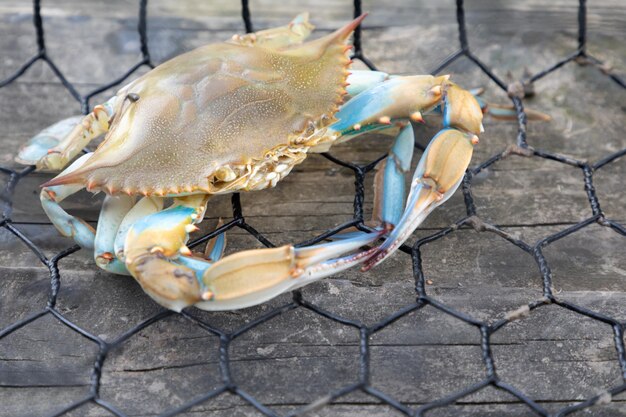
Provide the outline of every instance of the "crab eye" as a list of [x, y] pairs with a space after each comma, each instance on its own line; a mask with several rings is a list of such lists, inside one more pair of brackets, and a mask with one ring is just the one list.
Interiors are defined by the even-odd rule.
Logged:
[[134, 103], [140, 99], [140, 97], [138, 94], [134, 93], [129, 93], [125, 98]]

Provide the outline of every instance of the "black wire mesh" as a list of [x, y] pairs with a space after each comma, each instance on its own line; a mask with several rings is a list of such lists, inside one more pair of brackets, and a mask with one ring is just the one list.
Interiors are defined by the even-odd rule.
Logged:
[[[513, 144], [467, 171], [462, 186], [467, 215], [450, 226], [419, 240], [411, 248], [405, 245], [400, 249], [412, 258], [417, 299], [372, 326], [331, 313], [304, 299], [300, 291], [294, 291], [292, 301], [263, 315], [231, 332], [219, 330], [185, 310], [180, 316], [220, 339], [219, 360], [222, 385], [160, 415], [175, 416], [228, 392], [239, 397], [264, 415], [271, 416], [279, 415], [241, 388], [230, 372], [229, 349], [231, 342], [250, 330], [290, 310], [305, 309], [340, 324], [357, 329], [360, 335], [359, 368], [358, 380], [288, 414], [297, 415], [325, 406], [357, 390], [409, 416], [421, 416], [430, 410], [450, 405], [490, 386], [510, 394], [528, 406], [535, 416], [565, 416], [593, 406], [626, 391], [626, 349], [624, 345], [625, 322], [559, 298], [553, 289], [551, 268], [542, 250], [554, 242], [595, 223], [609, 228], [626, 237], [626, 226], [604, 216], [593, 183], [594, 173], [626, 155], [626, 149], [610, 154], [594, 164], [562, 155], [530, 147], [526, 140], [527, 115], [524, 111], [524, 90], [534, 82], [549, 75], [571, 61], [599, 68], [621, 88], [626, 88], [624, 80], [607, 70], [604, 64], [586, 51], [586, 0], [579, 0], [578, 23], [578, 49], [548, 68], [517, 82], [508, 84], [496, 76], [471, 50], [468, 42], [463, 0], [455, 0], [460, 49], [442, 62], [431, 74], [437, 74], [461, 57], [467, 57], [510, 97], [517, 114], [517, 137]], [[522, 391], [499, 378], [491, 349], [493, 335], [508, 324], [545, 305], [554, 305], [611, 326], [623, 383], [576, 404], [567, 406], [552, 414]], [[426, 306], [431, 306], [474, 327], [480, 332], [484, 377], [481, 381], [452, 394], [429, 402], [413, 409], [372, 386], [370, 376], [370, 340], [371, 336], [403, 317]], [[477, 231], [493, 233], [505, 239], [533, 257], [541, 274], [543, 285], [543, 296], [493, 324], [485, 322], [458, 311], [428, 295], [421, 257], [422, 247], [462, 227], [471, 227]], [[472, 179], [482, 171], [511, 154], [548, 159], [580, 169], [592, 216], [566, 229], [530, 244], [518, 239], [495, 225], [485, 222], [479, 217], [472, 195]], [[56, 307], [61, 280], [58, 263], [63, 258], [79, 250], [78, 246], [69, 247], [50, 258], [11, 222], [12, 200], [17, 183], [35, 170], [32, 166], [19, 171], [0, 167], [0, 171], [9, 178], [0, 196], [3, 206], [0, 225], [25, 243], [48, 269], [50, 274], [50, 289], [47, 303], [44, 308], [1, 330], [0, 339], [48, 314], [75, 332], [97, 345], [98, 353], [92, 372], [90, 390], [85, 397], [50, 415], [60, 416], [91, 402], [117, 416], [126, 415], [99, 395], [102, 371], [109, 352], [149, 326], [177, 313], [161, 311], [109, 342], [90, 333], [67, 319]], [[146, 31], [148, 0], [139, 0], [138, 28], [142, 59], [120, 77], [82, 96], [65, 77], [48, 55], [41, 15], [41, 0], [33, 0], [34, 20], [38, 49], [37, 53], [8, 78], [0, 82], [0, 88], [12, 83], [37, 61], [44, 61], [80, 105], [84, 114], [90, 110], [90, 98], [121, 83], [142, 66], [154, 67], [150, 56]], [[366, 165], [358, 165], [324, 154], [327, 159], [354, 172], [355, 182], [354, 214], [352, 219], [298, 245], [303, 246], [319, 242], [345, 229], [353, 227], [369, 231], [363, 220], [364, 179], [386, 155], [380, 157]], [[216, 230], [190, 242], [191, 247], [197, 246], [234, 227], [242, 228], [267, 247], [273, 247], [272, 242], [246, 222], [238, 194], [232, 196], [233, 219]], [[354, 57], [372, 69], [376, 69], [364, 53], [361, 43], [362, 30], [359, 26], [354, 35]], [[253, 31], [252, 18], [247, 0], [241, 0], [241, 14], [247, 32]], [[354, 0], [354, 17], [362, 13], [361, 0]]]

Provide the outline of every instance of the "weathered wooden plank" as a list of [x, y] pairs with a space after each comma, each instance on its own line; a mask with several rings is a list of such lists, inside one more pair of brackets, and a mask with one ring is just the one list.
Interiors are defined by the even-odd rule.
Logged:
[[[56, 320], [51, 315], [43, 317], [16, 331], [12, 334], [10, 339], [3, 340], [0, 344], [0, 362], [2, 369], [0, 380], [0, 385], [9, 387], [30, 386], [77, 386], [87, 384], [95, 355], [96, 345], [91, 343]], [[50, 337], [43, 337], [38, 336], [50, 331]]]
[[[571, 373], [570, 384], [557, 393], [564, 400], [575, 400], [570, 391], [582, 377], [587, 383], [588, 391], [601, 388], [607, 377], [615, 376], [616, 361], [607, 360], [614, 351], [610, 327], [573, 315], [562, 308], [542, 307], [524, 321], [507, 326], [493, 337], [497, 366], [517, 384], [534, 389], [534, 375], [545, 371], [540, 368], [525, 379], [518, 360], [525, 355], [534, 361], [536, 352], [556, 352], [557, 356], [545, 365], [558, 378]], [[442, 359], [460, 358], [473, 364], [458, 365], [457, 369], [481, 369], [477, 330], [430, 308], [403, 319], [375, 336], [372, 341], [374, 379], [391, 394], [409, 402], [418, 401], [391, 370], [399, 364], [415, 363], [414, 355], [433, 363], [430, 372], [439, 378], [426, 378], [429, 394], [445, 394], [448, 389], [457, 387], [458, 381], [441, 374]], [[155, 374], [172, 361], [170, 374], [158, 374], [158, 381], [177, 381], [180, 367], [190, 372], [197, 366], [199, 374], [206, 375], [202, 363], [215, 363], [215, 356], [200, 360], [206, 352], [216, 353], [216, 339], [194, 327], [175, 320], [158, 325], [130, 339], [105, 365], [106, 385], [110, 396], [124, 402], [129, 392], [143, 392], [143, 398], [162, 396], [149, 390]], [[348, 352], [332, 354], [345, 360], [356, 355], [355, 331], [299, 310], [251, 331], [241, 342], [235, 342], [231, 353], [234, 360], [233, 369], [245, 373], [241, 381], [259, 381], [248, 388], [270, 403], [290, 400], [277, 398], [267, 382], [275, 378], [261, 380], [247, 373], [251, 362], [258, 362], [254, 375], [263, 376], [274, 359], [289, 374], [292, 367], [283, 364], [285, 358], [302, 358], [302, 370], [316, 361], [307, 358], [301, 347], [314, 344], [308, 355], [319, 354], [320, 344]], [[130, 280], [96, 272], [96, 277], [76, 273], [66, 267], [58, 308], [69, 318], [109, 341], [154, 310], [154, 305]], [[411, 302], [413, 292], [410, 276], [391, 271], [408, 270], [396, 264], [381, 273], [378, 285], [359, 279], [363, 274], [345, 274], [345, 279], [335, 279], [304, 289], [304, 296], [322, 307], [348, 317], [373, 322]], [[479, 286], [465, 278], [464, 288], [449, 288], [435, 277], [434, 285], [428, 287], [436, 298], [482, 319], [494, 319], [537, 297], [537, 292], [502, 291], [494, 289], [495, 280]], [[617, 317], [624, 312], [625, 298], [619, 293], [578, 293], [563, 292], [558, 295]], [[289, 298], [285, 296], [267, 305], [239, 313], [199, 314], [211, 324], [228, 329], [236, 328]], [[326, 392], [327, 384], [320, 382], [316, 391], [305, 382], [312, 391], [309, 397], [299, 397], [299, 401], [311, 401]], [[425, 251], [424, 266], [447, 258], [440, 250], [429, 256]], [[426, 370], [422, 367], [404, 376], [410, 381], [419, 378]], [[555, 395], [549, 380], [536, 390]], [[139, 377], [136, 370], [158, 368]], [[499, 301], [486, 311], [490, 297]], [[471, 263], [461, 261], [455, 269], [462, 269]], [[581, 341], [571, 339], [574, 334], [584, 335]], [[510, 255], [497, 255], [492, 258], [511, 259]], [[513, 277], [520, 272], [502, 269]], [[283, 395], [301, 395], [300, 389]], [[465, 346], [469, 351], [460, 353], [455, 351]], [[477, 236], [473, 231], [462, 231], [469, 236]], [[441, 272], [454, 278], [459, 273]], [[457, 254], [464, 252], [451, 247], [450, 251]], [[474, 243], [465, 242], [469, 248], [479, 246]], [[587, 364], [599, 361], [588, 371]], [[297, 386], [296, 380], [285, 386]], [[514, 335], [520, 342], [509, 341]], [[475, 270], [465, 271], [469, 277]], [[491, 287], [491, 293], [481, 297]], [[174, 346], [167, 344], [176, 338]], [[442, 386], [432, 382], [442, 380]], [[475, 374], [468, 371], [467, 378]], [[177, 390], [175, 383], [170, 389]]]
[[[65, 386], [52, 387], [33, 387], [26, 389], [22, 387], [10, 388], [12, 387], [2, 387], [0, 390], [0, 400], [3, 406], [0, 409], [0, 416], [5, 417], [27, 417], [48, 415], [87, 396], [88, 388], [84, 386], [77, 387]], [[98, 416], [104, 416], [107, 414], [99, 414]]]
[[[498, 375], [553, 412], [620, 383], [611, 327], [555, 306], [543, 307], [493, 334], [492, 345]], [[242, 387], [282, 415], [325, 396], [330, 390], [357, 381], [358, 332], [299, 308], [245, 333], [230, 347], [233, 377]], [[104, 366], [102, 396], [132, 416], [157, 415], [219, 385], [217, 338], [181, 318], [171, 317], [139, 333], [112, 351]], [[413, 408], [475, 382], [485, 375], [478, 329], [427, 306], [372, 336], [372, 385]], [[541, 277], [532, 257], [492, 234], [461, 230], [421, 248], [428, 294], [445, 304], [488, 323], [541, 296]], [[72, 403], [87, 393], [95, 346], [47, 316], [0, 341], [0, 416], [46, 415]], [[590, 215], [580, 170], [540, 159], [512, 156], [493, 165], [474, 179], [473, 189], [479, 214], [530, 244]], [[552, 123], [528, 125], [530, 145], [594, 162], [625, 147], [621, 111], [624, 94], [595, 69], [570, 64], [536, 84], [537, 96], [526, 101], [527, 106], [553, 115]], [[547, 4], [536, 2], [472, 2], [466, 6], [472, 50], [504, 80], [509, 71], [518, 79], [526, 65], [532, 72], [546, 67], [576, 49], [576, 2], [562, 1]], [[43, 4], [50, 55], [82, 93], [112, 79], [139, 59], [136, 29], [136, 3], [117, 0], [105, 4], [68, 0]], [[353, 174], [315, 155], [298, 168], [274, 190], [241, 195], [247, 221], [277, 244], [299, 241], [352, 217]], [[364, 43], [367, 56], [385, 70], [401, 73], [427, 72], [458, 45], [453, 5], [433, 2], [369, 1]], [[557, 297], [625, 321], [626, 283], [623, 237], [595, 224], [544, 248]], [[84, 250], [61, 261], [61, 287], [57, 307], [70, 320], [108, 342], [159, 310], [132, 279], [100, 272]], [[399, 254], [366, 275], [352, 270], [303, 289], [304, 298], [338, 315], [372, 324], [415, 301], [410, 257]], [[54, 121], [78, 112], [78, 105], [44, 66], [37, 64], [16, 83], [0, 91], [0, 165], [9, 166], [20, 143]], [[241, 30], [238, 3], [152, 1], [149, 7], [150, 50], [156, 61]], [[4, 230], [0, 231], [0, 329], [45, 307], [49, 289], [49, 272], [24, 244]], [[0, 79], [10, 73], [35, 52], [29, 2], [6, 0], [0, 7]], [[618, 73], [626, 69], [623, 39], [626, 10], [620, 1], [589, 5], [590, 53], [612, 62]], [[49, 256], [73, 244], [50, 227], [20, 222], [47, 222], [38, 203], [38, 186], [48, 175], [32, 174], [17, 186], [13, 220]], [[434, 416], [528, 416], [531, 411], [509, 396], [488, 388], [454, 405], [427, 413]], [[624, 221], [625, 197], [621, 180], [626, 171], [624, 158], [599, 170], [594, 177], [602, 208], [610, 218]], [[191, 312], [217, 328], [232, 331], [292, 299], [288, 293], [264, 305], [236, 312]], [[352, 394], [308, 416], [396, 415], [393, 410], [362, 394]], [[489, 121], [473, 159], [477, 165], [515, 141], [516, 125]], [[282, 23], [305, 6], [300, 2], [253, 1], [251, 5], [257, 28]], [[258, 412], [227, 393], [195, 408], [184, 416], [258, 416]], [[389, 141], [377, 136], [337, 147], [332, 154], [364, 164], [385, 152]], [[463, 86], [488, 85], [487, 98], [504, 103], [507, 97], [465, 59], [448, 69]], [[314, 20], [324, 31], [335, 27], [352, 15], [350, 3], [325, 1], [310, 8]], [[415, 237], [422, 237], [464, 216], [466, 210], [459, 194], [432, 215]], [[85, 194], [67, 201], [67, 207], [88, 220], [96, 221], [100, 199]], [[229, 197], [215, 197], [202, 231], [210, 230], [219, 216], [231, 216]], [[237, 228], [229, 233], [229, 251], [261, 246], [251, 236]], [[608, 405], [575, 415], [625, 416], [623, 394]], [[85, 406], [68, 415], [92, 417], [110, 415], [97, 407]], [[371, 209], [371, 175], [366, 188], [366, 215]], [[424, 142], [437, 128], [419, 129]]]
[[[252, 330], [233, 343], [231, 350], [233, 376], [245, 390], [269, 405], [291, 403], [295, 407], [320, 398], [331, 389], [347, 385], [356, 378], [357, 333], [354, 329], [336, 324], [300, 309], [286, 314]], [[541, 307], [528, 318], [505, 327], [495, 335], [493, 348], [497, 367], [502, 377], [538, 400], [560, 400], [566, 402], [580, 400], [620, 381], [616, 361], [610, 360], [615, 355], [610, 327], [587, 319], [567, 317], [573, 313], [558, 307]], [[217, 338], [176, 317], [161, 322], [141, 332], [112, 352], [104, 367], [102, 396], [132, 415], [156, 413], [189, 399], [195, 394], [219, 385], [217, 370]], [[408, 404], [417, 404], [450, 393], [480, 379], [485, 372], [480, 358], [479, 331], [430, 308], [404, 318], [372, 337], [372, 375], [375, 387]], [[488, 390], [465, 401], [471, 402], [509, 402], [508, 398]], [[19, 351], [23, 358], [37, 349], [22, 334], [14, 334], [15, 341], [25, 343]], [[63, 366], [66, 374], [83, 368], [74, 361]], [[372, 399], [359, 397], [349, 401], [368, 404]], [[208, 410], [223, 407], [210, 402], [201, 408]], [[304, 323], [297, 331], [292, 327], [296, 323]], [[43, 326], [37, 330], [47, 332]]]
[[[519, 404], [493, 405], [464, 405], [453, 406], [432, 410], [427, 414], [438, 417], [499, 417], [503, 415], [514, 417], [526, 417], [533, 414], [527, 406]], [[391, 407], [382, 405], [353, 405], [333, 404], [320, 409], [308, 412], [306, 416], [319, 417], [351, 417], [357, 415], [372, 417], [395, 417], [404, 415]], [[194, 408], [191, 412], [179, 414], [182, 417], [195, 417], [199, 415], [210, 417], [217, 417], [225, 415], [240, 417], [262, 417], [261, 413], [248, 406], [242, 404], [235, 406], [226, 405], [218, 410], [206, 410], [201, 407]], [[623, 403], [613, 403], [606, 405], [594, 407], [592, 413], [602, 413], [602, 416], [611, 417], [624, 417]], [[68, 415], [72, 417], [108, 417], [112, 415], [92, 406], [82, 408]], [[291, 409], [285, 407], [272, 407], [273, 410], [281, 415], [287, 414]], [[565, 406], [565, 403], [553, 403], [556, 408]], [[574, 413], [575, 416], [589, 414], [589, 412]]]
[[[486, 0], [467, 4], [468, 18], [474, 26], [489, 24], [492, 31], [510, 33], [518, 28], [526, 28], [530, 31], [556, 31], [573, 30], [577, 24], [576, 17], [577, 5], [566, 0], [553, 1], [549, 4], [536, 0], [522, 3], [507, 1], [496, 5]], [[241, 27], [239, 2], [219, 3], [184, 2], [176, 5], [162, 0], [155, 0], [149, 3], [149, 13], [159, 24], [161, 19], [168, 18], [172, 20], [171, 26], [182, 29], [189, 28], [188, 22], [197, 23], [192, 28], [212, 29], [226, 26]], [[371, 24], [389, 26], [392, 22], [396, 24], [406, 24], [418, 21], [430, 23], [442, 21], [446, 16], [451, 23], [454, 17], [450, 5], [429, 2], [424, 0], [408, 3], [398, 0], [388, 0], [384, 1], [366, 0], [363, 8], [372, 12]], [[282, 20], [306, 9], [319, 16], [322, 23], [330, 19], [340, 19], [351, 15], [352, 9], [350, 2], [338, 2], [325, 0], [316, 2], [287, 1], [280, 4], [264, 1], [251, 2], [252, 17], [261, 22]], [[136, 3], [118, 0], [109, 2], [106, 6], [98, 3], [88, 3], [72, 0], [59, 3], [44, 4], [44, 14], [54, 17], [92, 15], [110, 18], [127, 18], [136, 14], [137, 8]], [[593, 3], [588, 6], [591, 12], [588, 17], [589, 29], [606, 33], [620, 32], [626, 10], [620, 0], [612, 0], [599, 4]], [[10, 15], [31, 14], [31, 5], [17, 0], [3, 2], [0, 12]], [[516, 27], [506, 23], [513, 20], [519, 23]], [[181, 18], [175, 21], [174, 16]]]
[[[533, 312], [529, 318], [515, 322], [503, 328], [494, 338], [495, 343], [493, 349], [496, 365], [502, 378], [526, 392], [532, 398], [546, 400], [556, 397], [570, 401], [584, 399], [621, 384], [620, 372], [616, 359], [617, 352], [613, 343], [611, 326], [576, 314], [556, 306], [547, 306]], [[532, 336], [525, 332], [532, 327]], [[530, 352], [542, 352], [538, 354], [529, 355]]]

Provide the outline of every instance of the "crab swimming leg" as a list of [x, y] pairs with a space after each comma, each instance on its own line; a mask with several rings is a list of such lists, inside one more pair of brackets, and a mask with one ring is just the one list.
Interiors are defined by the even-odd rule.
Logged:
[[38, 170], [47, 171], [60, 171], [73, 159], [74, 159], [91, 140], [108, 131], [110, 122], [115, 112], [118, 100], [117, 95], [101, 105], [95, 106], [92, 112], [83, 117], [75, 116], [61, 121], [45, 129], [31, 139], [19, 150], [16, 161], [28, 165], [36, 165]]

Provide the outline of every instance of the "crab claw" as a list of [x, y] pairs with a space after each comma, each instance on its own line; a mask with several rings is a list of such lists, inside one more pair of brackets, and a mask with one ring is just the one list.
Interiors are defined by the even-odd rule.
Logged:
[[367, 271], [380, 263], [389, 256], [403, 244], [424, 219], [437, 207], [449, 199], [460, 184], [471, 159], [473, 146], [476, 142], [476, 136], [453, 128], [446, 128], [439, 132], [433, 139], [424, 153], [416, 169], [412, 182], [405, 210], [397, 225], [383, 242], [365, 263], [363, 270]]
[[[195, 230], [194, 223], [202, 219], [208, 198], [204, 195], [194, 195], [185, 197], [177, 198], [171, 207], [146, 216], [134, 222], [126, 233], [124, 248], [125, 263], [129, 272], [139, 283], [147, 294], [160, 304], [170, 309], [178, 311], [200, 300], [204, 289], [198, 278], [211, 264], [203, 259], [192, 257], [190, 249], [186, 245], [190, 232]], [[146, 208], [148, 212], [154, 210]]]
[[202, 279], [202, 283], [207, 290], [202, 296], [203, 301], [196, 303], [196, 307], [206, 310], [228, 310], [239, 309], [262, 303], [281, 294], [298, 288], [361, 263], [372, 253], [373, 249], [357, 252], [351, 255], [343, 256], [373, 242], [380, 237], [382, 231], [367, 234], [361, 233], [349, 239], [300, 248], [290, 245], [274, 248], [245, 251], [228, 256], [217, 262], [207, 269]]
[[472, 93], [448, 81], [445, 87], [443, 113], [443, 123], [445, 127], [452, 126], [473, 134], [478, 135], [484, 131], [482, 123], [483, 114], [481, 107]]
[[132, 264], [127, 263], [128, 269], [149, 296], [162, 305], [172, 310], [180, 312], [184, 308], [201, 300], [202, 289], [195, 273], [194, 265], [189, 265], [194, 261], [187, 261], [185, 265], [172, 262], [159, 252], [156, 251], [150, 254], [144, 254], [132, 259]]

